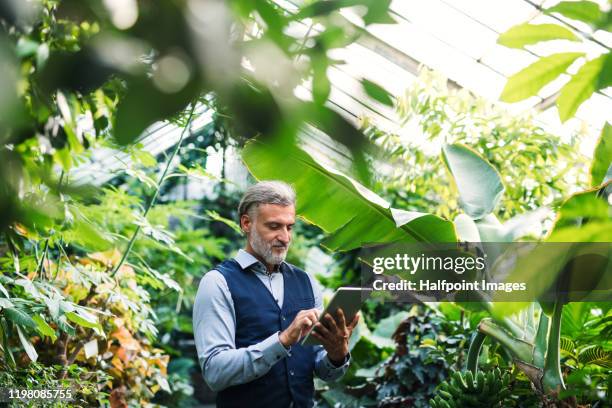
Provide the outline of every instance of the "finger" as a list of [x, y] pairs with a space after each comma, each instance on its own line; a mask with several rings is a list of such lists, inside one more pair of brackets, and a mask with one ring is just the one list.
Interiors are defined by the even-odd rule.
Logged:
[[328, 313], [327, 313], [324, 318], [325, 318], [326, 325], [329, 330], [333, 332], [338, 332], [338, 328], [334, 318]]
[[296, 317], [300, 317], [304, 315], [309, 313], [312, 310], [310, 309], [302, 309], [304, 310], [300, 310], [297, 314]]
[[314, 337], [320, 341], [321, 345], [322, 345], [325, 347], [329, 343], [328, 339], [323, 336], [315, 331], [314, 331], [310, 334]]
[[353, 319], [349, 326], [349, 327], [351, 330], [355, 328], [357, 325], [359, 321], [360, 317], [360, 312], [358, 312]]
[[301, 310], [297, 313], [296, 317], [299, 316], [306, 314], [309, 314], [318, 310], [315, 308], [311, 308], [313, 309], [305, 309]]
[[301, 318], [307, 317], [311, 319], [311, 321], [315, 321], [319, 319], [318, 318], [317, 309], [306, 309], [304, 310], [300, 310], [296, 315], [295, 320], [297, 320]]
[[313, 314], [306, 314], [302, 316], [301, 316], [298, 322], [299, 327], [306, 328], [310, 328], [317, 323], [317, 320]]
[[316, 322], [312, 317], [313, 316], [304, 315], [297, 319], [296, 318], [298, 327], [302, 328], [309, 328], [313, 326]]
[[310, 310], [309, 310], [308, 314], [307, 314], [310, 319], [314, 322], [318, 321], [319, 318], [316, 309], [312, 309]]
[[346, 326], [346, 321], [344, 313], [342, 309], [340, 308], [339, 308], [336, 313], [336, 314], [338, 318], [337, 324], [338, 322], [338, 327], [343, 331]]
[[315, 332], [326, 338], [331, 337], [331, 333], [323, 324], [319, 323], [317, 323], [314, 328], [313, 332]]

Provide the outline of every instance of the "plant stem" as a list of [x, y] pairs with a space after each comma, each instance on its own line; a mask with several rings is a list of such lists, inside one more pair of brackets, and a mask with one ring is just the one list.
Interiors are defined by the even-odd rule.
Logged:
[[545, 392], [553, 392], [557, 393], [562, 390], [566, 390], [562, 375], [560, 364], [560, 335], [562, 311], [564, 304], [561, 300], [557, 300], [554, 305], [553, 314], [549, 325], [547, 347], [544, 365], [544, 374], [542, 380], [542, 384]]
[[503, 346], [512, 354], [514, 358], [529, 363], [531, 359], [533, 347], [528, 343], [518, 339], [509, 334], [502, 328], [489, 319], [484, 319], [479, 323], [478, 330], [481, 332], [491, 337], [497, 341]]
[[479, 331], [476, 331], [473, 335], [469, 346], [466, 365], [466, 369], [470, 371], [475, 375], [477, 374], [479, 357], [483, 345], [486, 338], [486, 334]]
[[[167, 173], [174, 158], [178, 152], [182, 144], [185, 135], [188, 128], [190, 128], [195, 108], [196, 103], [193, 101], [187, 122], [181, 133], [178, 143], [168, 159], [167, 159], [165, 168], [157, 184], [155, 191], [146, 206], [143, 215], [145, 218], [150, 210], [156, 202], [161, 186], [165, 179]], [[137, 226], [129, 242], [127, 247], [122, 256], [122, 257], [110, 275], [112, 279], [119, 270], [126, 260], [135, 242], [141, 227]]]
[[534, 345], [533, 364], [539, 368], [543, 369], [545, 360], [547, 341], [547, 337], [549, 325], [550, 320], [546, 314], [542, 310], [540, 317], [537, 332], [534, 341]]
[[42, 272], [43, 264], [44, 266], [44, 261], [47, 256], [48, 251], [49, 247], [49, 239], [48, 237], [45, 241], [44, 248], [38, 264], [37, 267], [35, 276], [37, 276]]

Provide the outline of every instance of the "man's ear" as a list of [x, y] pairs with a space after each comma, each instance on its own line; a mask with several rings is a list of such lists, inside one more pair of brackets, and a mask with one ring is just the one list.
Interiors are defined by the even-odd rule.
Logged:
[[240, 221], [240, 225], [241, 229], [244, 233], [249, 233], [252, 226], [252, 222], [248, 214], [243, 214], [241, 217]]

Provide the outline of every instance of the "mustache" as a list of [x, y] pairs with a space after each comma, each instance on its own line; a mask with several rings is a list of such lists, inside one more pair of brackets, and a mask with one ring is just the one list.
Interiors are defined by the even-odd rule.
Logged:
[[277, 243], [272, 244], [272, 247], [277, 248], [288, 248], [288, 244], [281, 243], [277, 242]]

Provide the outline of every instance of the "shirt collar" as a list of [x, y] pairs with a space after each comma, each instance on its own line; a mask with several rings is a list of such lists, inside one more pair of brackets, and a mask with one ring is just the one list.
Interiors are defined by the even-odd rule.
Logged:
[[[267, 269], [258, 259], [248, 252], [243, 249], [239, 249], [237, 254], [234, 259], [235, 259], [243, 270], [247, 269], [253, 265], [257, 265], [259, 270], [259, 271], [266, 273]], [[284, 260], [279, 266], [279, 271], [282, 272], [283, 268]]]

